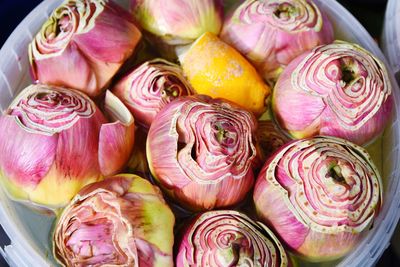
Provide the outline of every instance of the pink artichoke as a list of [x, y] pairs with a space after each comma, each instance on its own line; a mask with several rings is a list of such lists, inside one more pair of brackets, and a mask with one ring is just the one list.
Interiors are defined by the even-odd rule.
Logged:
[[281, 127], [295, 138], [303, 138], [318, 135], [324, 135], [340, 137], [361, 145], [371, 142], [382, 133], [391, 116], [393, 101], [391, 85], [386, 68], [382, 62], [366, 50], [355, 44], [338, 41], [332, 44], [321, 46], [295, 59], [282, 74], [275, 86], [272, 101], [272, 108]]
[[134, 119], [125, 106], [113, 95], [108, 90], [105, 100], [105, 109], [108, 115], [109, 121], [89, 97], [75, 90], [37, 84], [27, 87], [19, 94], [0, 118], [0, 156], [0, 179], [10, 195], [13, 199], [26, 200], [35, 204], [51, 207], [65, 206], [79, 190], [86, 184], [100, 180], [105, 175], [111, 175], [121, 170], [129, 158], [134, 142]]
[[137, 121], [146, 128], [149, 128], [157, 113], [168, 103], [180, 96], [189, 95], [193, 92], [190, 85], [186, 80], [180, 67], [162, 59], [155, 59], [146, 62], [131, 72], [114, 86], [112, 90], [115, 95], [119, 97], [132, 113]]
[[278, 127], [273, 120], [263, 120], [258, 122], [257, 135], [260, 147], [265, 159], [271, 155], [282, 146], [290, 141], [290, 140]]
[[144, 177], [149, 176], [150, 172], [148, 165], [146, 153], [146, 148], [147, 132], [143, 131], [142, 129], [138, 127], [135, 132], [135, 142], [131, 156], [127, 164], [127, 168], [129, 172], [130, 173], [134, 173]]
[[174, 238], [173, 234], [174, 218], [173, 214], [163, 198], [158, 188], [138, 176], [129, 174], [121, 174], [106, 179], [103, 181], [91, 184], [82, 189], [67, 207], [63, 211], [56, 223], [53, 238], [53, 248], [55, 257], [62, 266], [127, 266], [166, 267], [173, 266], [172, 248]]
[[269, 81], [275, 81], [278, 76], [284, 67], [288, 65], [293, 59], [304, 52], [322, 44], [331, 43], [334, 39], [332, 26], [329, 20], [311, 0], [246, 0], [225, 20], [221, 34], [222, 39], [240, 51], [258, 70], [263, 77]]
[[280, 242], [270, 230], [261, 223], [255, 222], [245, 215], [239, 212], [231, 210], [221, 210], [219, 211], [209, 211], [197, 216], [186, 230], [183, 237], [176, 260], [176, 267], [183, 267], [210, 266], [216, 267], [223, 266], [282, 266], [291, 266], [288, 257]]
[[369, 230], [379, 212], [382, 202], [382, 184], [380, 176], [369, 155], [364, 149], [345, 140], [331, 137], [316, 137], [291, 142], [280, 149], [267, 162], [260, 173], [256, 183], [253, 196], [257, 212], [262, 220], [274, 229], [281, 241], [295, 253], [312, 261], [324, 261], [338, 258], [343, 256], [352, 249]]
[[254, 183], [254, 177], [253, 170], [257, 156], [255, 142], [256, 120], [250, 112], [243, 110], [232, 103], [221, 100], [216, 100], [206, 97], [194, 97], [181, 98], [168, 104], [157, 115], [150, 128], [147, 140], [147, 156], [150, 169], [155, 179], [159, 182], [160, 186], [182, 205], [191, 210], [204, 210], [235, 205], [243, 199]]
[[176, 57], [176, 53], [175, 48], [181, 46], [190, 44], [204, 33], [209, 32], [219, 34], [222, 25], [223, 15], [223, 1], [219, 0], [151, 0], [131, 0], [131, 10], [134, 16], [141, 26], [145, 31], [145, 35], [150, 39], [152, 43], [157, 45], [161, 53], [166, 57], [172, 59]]
[[74, 88], [84, 92], [91, 96], [98, 96], [127, 58], [131, 56], [136, 46], [141, 38], [141, 34], [135, 25], [129, 13], [113, 2], [108, 0], [65, 0], [62, 5], [55, 10], [44, 24], [29, 46], [29, 55], [33, 79], [43, 83]]

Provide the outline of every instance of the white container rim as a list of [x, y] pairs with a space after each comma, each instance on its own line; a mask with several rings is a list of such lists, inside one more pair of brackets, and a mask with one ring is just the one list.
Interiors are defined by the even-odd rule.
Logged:
[[400, 57], [400, 25], [400, 16], [396, 16], [396, 14], [400, 14], [400, 1], [396, 0], [389, 0], [387, 4], [384, 22], [384, 26], [382, 40], [382, 47], [385, 54], [393, 70], [398, 82], [400, 82], [399, 71], [400, 73], [400, 63], [398, 60]]
[[[379, 222], [377, 229], [371, 233], [348, 255], [340, 262], [338, 266], [374, 266], [387, 247], [396, 226], [400, 216], [400, 189], [398, 163], [394, 162], [393, 170], [386, 178], [390, 179], [391, 185], [386, 193], [390, 196], [390, 204], [385, 206], [381, 213], [385, 214]], [[51, 263], [40, 252], [35, 249], [33, 242], [26, 240], [23, 229], [18, 220], [12, 220], [15, 215], [5, 199], [5, 194], [0, 194], [0, 223], [11, 240], [11, 244], [6, 246], [3, 251], [0, 247], [0, 252], [12, 266], [51, 266]], [[37, 22], [39, 21], [43, 22], [61, 2], [61, 0], [44, 0], [21, 22], [9, 37], [3, 46], [0, 50], [0, 59], [9, 58], [11, 53], [15, 60], [19, 61], [19, 56], [14, 47], [19, 42], [21, 32], [27, 34], [31, 40], [38, 29]], [[352, 27], [346, 29], [347, 33], [355, 42], [360, 44], [379, 58], [388, 66], [387, 62], [377, 45], [362, 25], [342, 6], [335, 0], [314, 0], [320, 8], [327, 11], [335, 17], [347, 22]], [[13, 88], [3, 70], [8, 63], [0, 60], [0, 88], [2, 80], [10, 95], [2, 95], [2, 98], [7, 98], [11, 99], [14, 93]], [[400, 116], [399, 108], [400, 102], [400, 92], [392, 71], [388, 68], [394, 94], [395, 102], [395, 109], [396, 117]], [[400, 156], [399, 144], [396, 143], [393, 152], [398, 159]], [[393, 123], [393, 127], [400, 128], [397, 118]], [[0, 109], [5, 109], [4, 105], [2, 106], [0, 100]], [[19, 65], [20, 70], [23, 67]], [[396, 0], [388, 2], [395, 2]], [[29, 29], [37, 27], [32, 30]]]

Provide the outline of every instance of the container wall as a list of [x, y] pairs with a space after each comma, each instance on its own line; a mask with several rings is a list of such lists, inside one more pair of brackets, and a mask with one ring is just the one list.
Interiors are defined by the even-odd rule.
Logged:
[[[373, 228], [368, 235], [356, 249], [341, 262], [339, 266], [372, 266], [382, 254], [388, 243], [399, 216], [399, 205], [400, 191], [398, 179], [399, 175], [399, 120], [395, 114], [393, 124], [386, 129], [383, 139], [376, 142], [374, 151], [378, 147], [375, 157], [380, 160], [377, 164], [381, 169], [385, 182], [385, 197], [382, 212]], [[4, 192], [0, 192], [0, 222], [12, 241], [12, 245], [5, 249], [6, 254], [12, 266], [41, 266], [54, 265], [50, 244], [50, 230], [53, 219], [52, 217], [40, 216], [24, 207], [11, 201], [5, 196]], [[43, 22], [55, 7], [59, 4], [62, 0], [46, 0], [37, 7], [18, 27], [10, 37], [0, 51], [0, 107], [2, 111], [8, 106], [15, 94], [31, 82], [29, 75], [27, 49], [28, 44]], [[337, 38], [358, 43], [372, 52], [378, 57], [384, 60], [383, 55], [374, 41], [360, 24], [342, 7], [335, 0], [316, 0], [317, 4], [325, 11], [333, 22]], [[392, 77], [396, 101], [396, 114], [399, 114], [398, 106], [400, 102], [398, 87]], [[120, 1], [126, 6], [127, 1]]]

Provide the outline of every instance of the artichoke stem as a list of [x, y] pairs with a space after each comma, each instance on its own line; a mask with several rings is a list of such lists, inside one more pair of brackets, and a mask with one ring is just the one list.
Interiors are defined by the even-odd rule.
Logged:
[[217, 137], [218, 142], [220, 143], [225, 139], [228, 132], [225, 130], [221, 128], [221, 129], [218, 130]]
[[347, 85], [351, 84], [356, 81], [359, 77], [361, 73], [360, 74], [360, 69], [358, 63], [353, 59], [346, 58], [341, 60], [340, 67], [342, 73], [342, 77], [341, 80]]
[[282, 3], [284, 4], [280, 4], [274, 12], [274, 15], [279, 18], [288, 18], [294, 16], [296, 16], [297, 12], [297, 9], [291, 5], [290, 5], [286, 3]]
[[329, 170], [328, 174], [335, 182], [343, 184], [343, 183], [346, 184], [346, 181], [342, 174], [342, 172], [340, 166], [336, 165], [333, 165]]
[[342, 67], [342, 80], [347, 84], [349, 84], [356, 79], [355, 74], [355, 72], [350, 68], [346, 67]]
[[233, 262], [231, 262], [232, 266], [236, 266], [238, 264], [240, 257], [240, 252], [241, 248], [240, 244], [236, 243], [232, 243], [231, 245], [233, 257]]
[[175, 98], [179, 96], [178, 90], [175, 89], [174, 86], [171, 86], [167, 88], [162, 91], [162, 96], [166, 97], [167, 96], [171, 96]]

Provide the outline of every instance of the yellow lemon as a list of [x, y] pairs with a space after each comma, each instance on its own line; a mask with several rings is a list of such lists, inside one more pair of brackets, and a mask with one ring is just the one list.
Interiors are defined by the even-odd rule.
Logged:
[[254, 113], [257, 117], [262, 115], [266, 108], [266, 99], [271, 92], [270, 88], [266, 85], [253, 66], [236, 50], [221, 40], [214, 34], [207, 32], [197, 39], [180, 58], [182, 68], [187, 78], [196, 92], [196, 93], [208, 95], [214, 98], [225, 98]]

